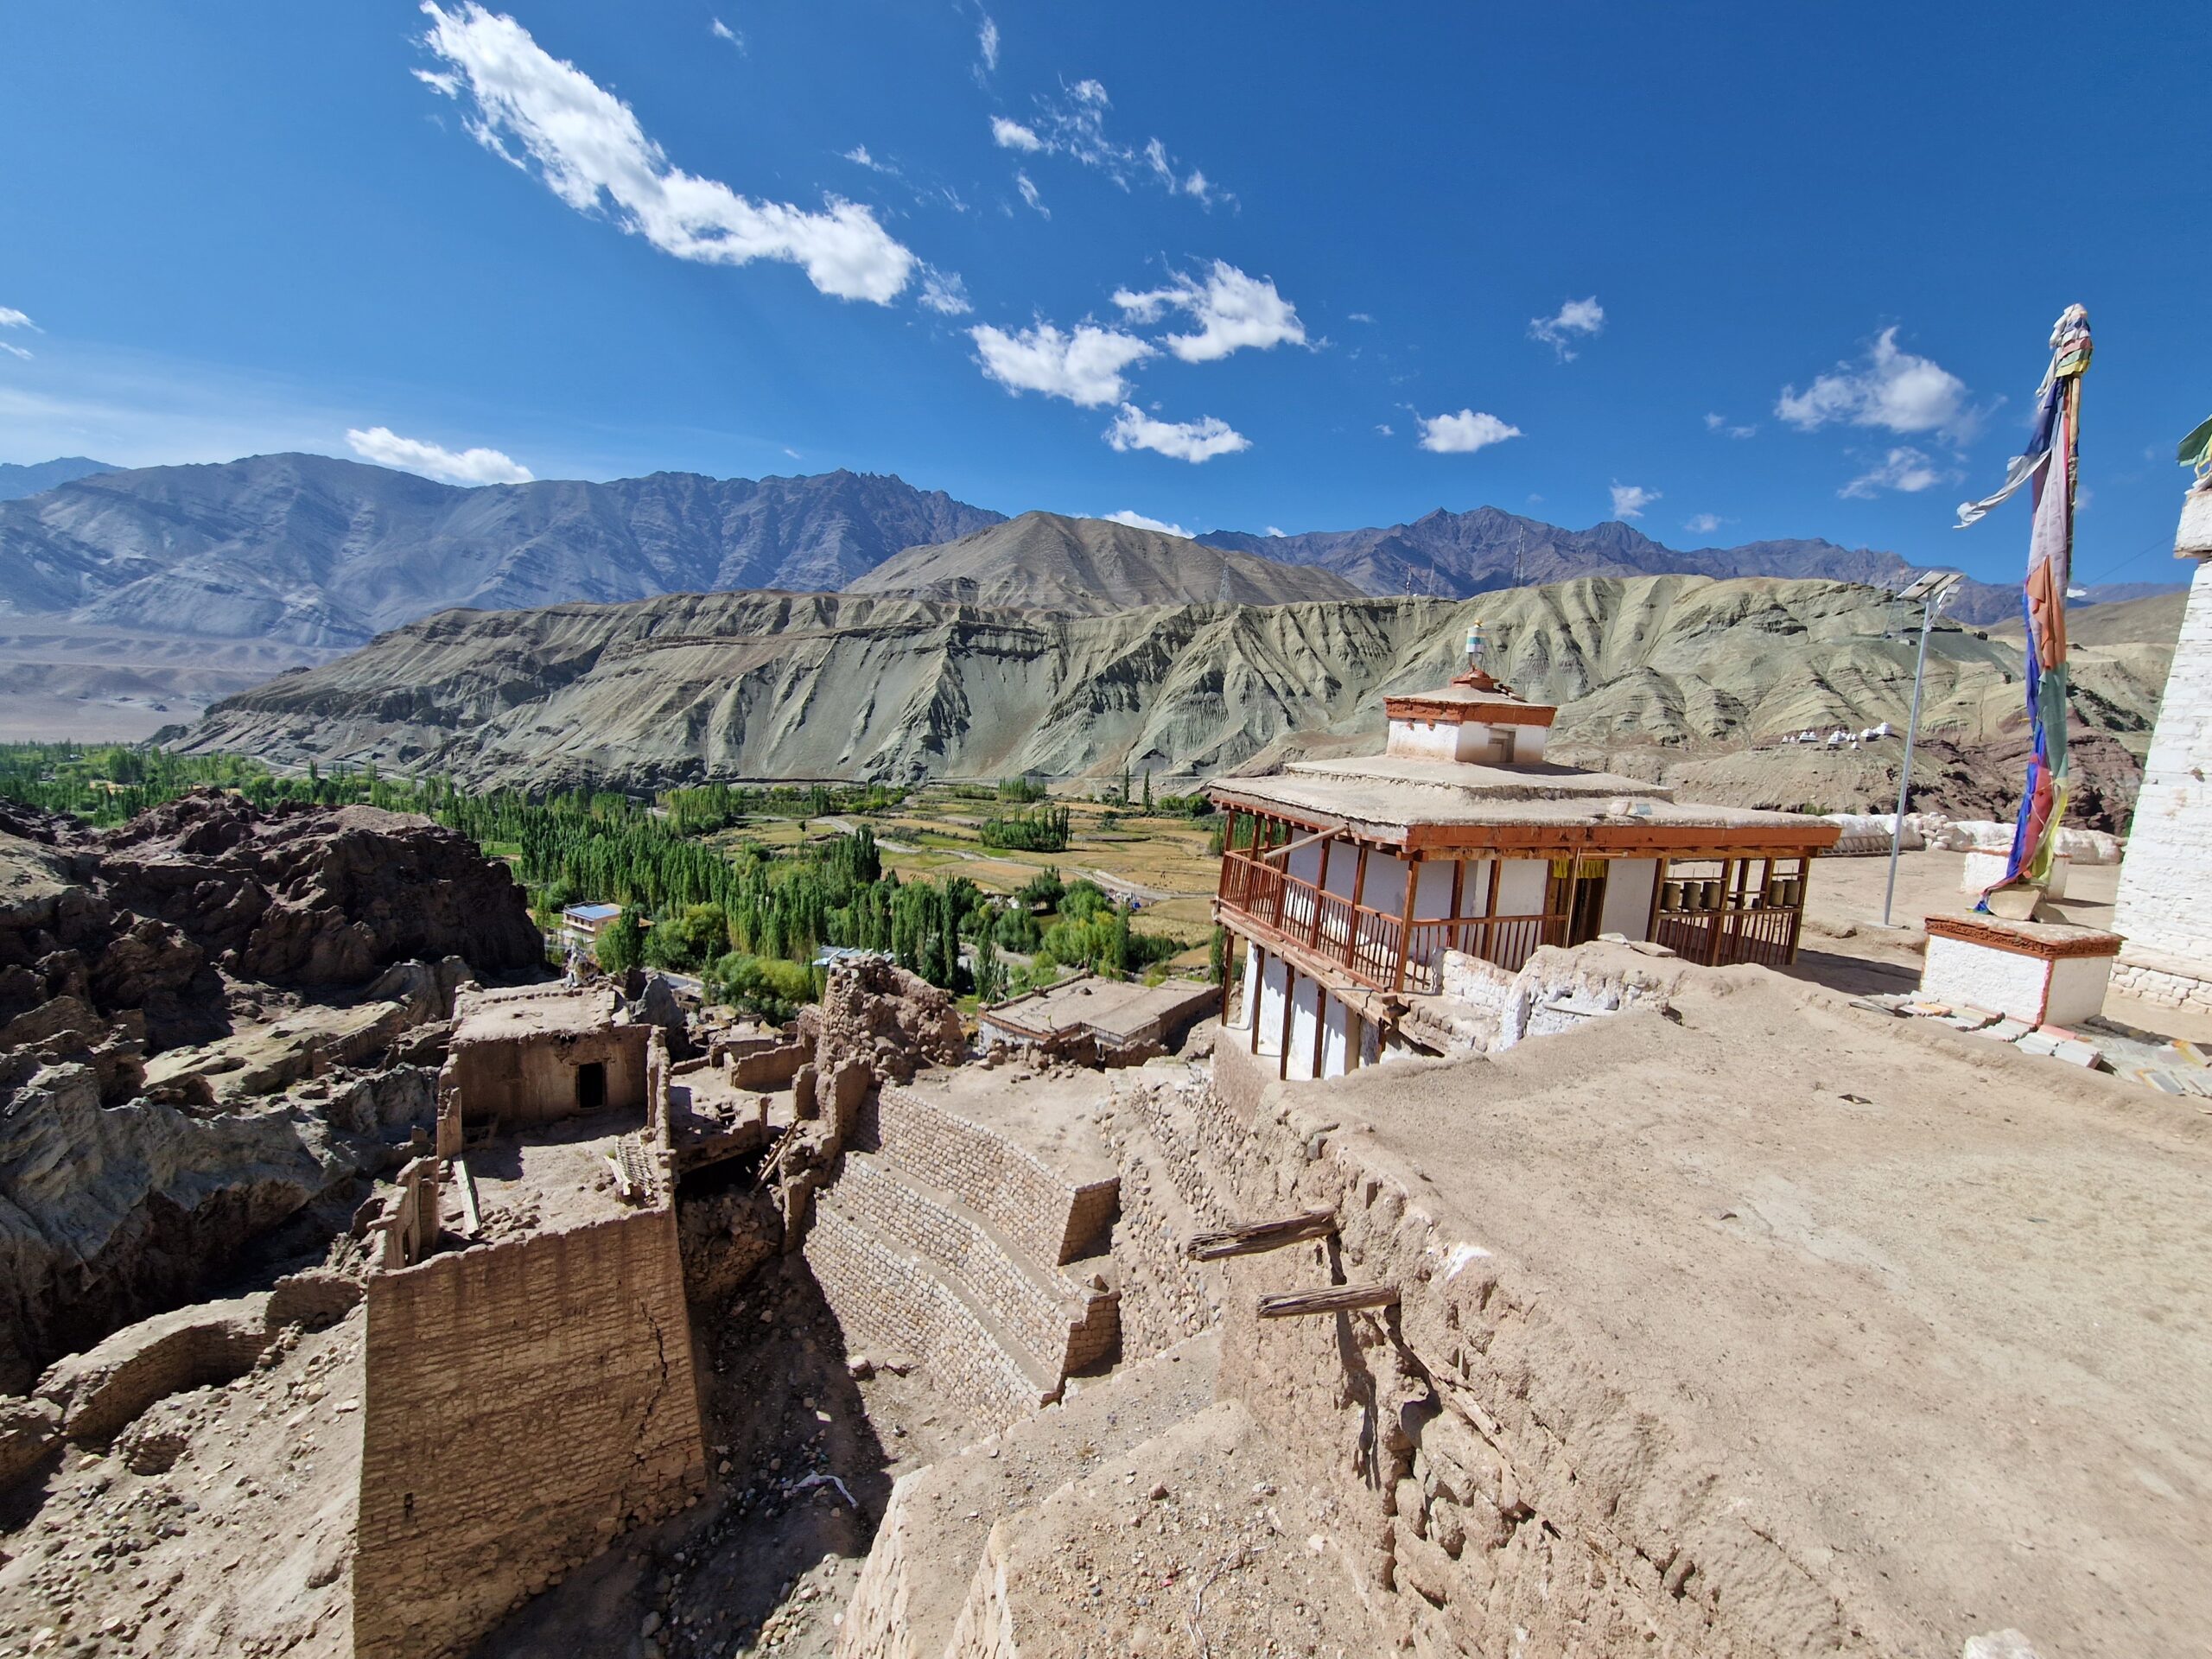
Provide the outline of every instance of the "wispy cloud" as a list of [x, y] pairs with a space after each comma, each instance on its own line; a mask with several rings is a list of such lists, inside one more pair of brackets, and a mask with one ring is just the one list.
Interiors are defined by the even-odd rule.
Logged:
[[1394, 427], [1389, 423], [1376, 423], [1375, 429], [1379, 435], [1387, 438], [1395, 435]]
[[1306, 344], [1307, 335], [1293, 304], [1280, 295], [1271, 278], [1255, 278], [1223, 261], [1216, 260], [1203, 282], [1180, 272], [1172, 275], [1167, 286], [1143, 292], [1118, 289], [1111, 297], [1132, 321], [1151, 324], [1171, 308], [1186, 313], [1197, 326], [1194, 333], [1169, 336], [1164, 343], [1178, 358], [1192, 364], [1217, 360], [1243, 348], [1268, 349], [1281, 344]]
[[1758, 429], [1756, 424], [1732, 424], [1726, 416], [1715, 412], [1707, 412], [1703, 419], [1708, 430], [1724, 433], [1732, 439], [1747, 439], [1755, 435]]
[[[27, 314], [15, 308], [0, 306], [0, 328], [25, 329], [34, 333], [41, 332]], [[0, 340], [0, 351], [22, 360], [31, 360], [35, 354], [24, 346], [10, 341]]]
[[925, 308], [949, 316], [966, 315], [973, 310], [963, 280], [958, 274], [925, 265], [918, 302]]
[[1025, 171], [1017, 169], [1015, 178], [1017, 189], [1025, 204], [1047, 219], [1051, 218], [1050, 209], [1043, 204], [1039, 190]]
[[1429, 417], [1415, 416], [1421, 432], [1417, 447], [1430, 452], [1442, 454], [1467, 454], [1523, 435], [1521, 429], [1491, 414], [1464, 408], [1461, 411]]
[[401, 436], [385, 426], [347, 429], [346, 440], [356, 454], [375, 464], [414, 472], [443, 481], [466, 485], [511, 484], [531, 481], [532, 473], [498, 449], [478, 447], [457, 452], [434, 443]]
[[1802, 392], [1786, 385], [1777, 401], [1775, 414], [1798, 429], [1809, 431], [1836, 422], [1883, 429], [1899, 435], [1936, 432], [1962, 442], [1970, 438], [1980, 417], [1967, 406], [1967, 389], [1962, 381], [1929, 359], [1905, 351], [1897, 345], [1897, 327], [1891, 325], [1874, 338], [1860, 360], [1840, 362], [1834, 369], [1816, 378]]
[[1371, 315], [1362, 312], [1353, 312], [1347, 314], [1347, 320], [1365, 324], [1372, 324], [1375, 321]]
[[1157, 354], [1152, 345], [1133, 335], [1086, 323], [1066, 332], [1041, 321], [1028, 329], [1012, 334], [986, 324], [969, 330], [985, 374], [1013, 392], [1036, 391], [1088, 408], [1124, 403], [1128, 394], [1125, 372], [1134, 364]]
[[1065, 156], [1102, 172], [1126, 190], [1135, 178], [1150, 177], [1172, 194], [1187, 197], [1210, 207], [1236, 201], [1195, 165], [1186, 168], [1173, 156], [1161, 139], [1154, 136], [1140, 147], [1122, 143], [1108, 135], [1106, 122], [1112, 101], [1103, 84], [1093, 77], [1063, 86], [1057, 96], [1036, 98], [1033, 118], [1026, 122], [999, 115], [990, 118], [994, 140], [1003, 148]]
[[1554, 316], [1532, 319], [1528, 328], [1532, 338], [1553, 346], [1561, 361], [1573, 360], [1578, 353], [1573, 347], [1575, 342], [1594, 336], [1603, 329], [1605, 314], [1594, 296], [1585, 299], [1567, 301]]
[[422, 79], [467, 105], [467, 128], [481, 145], [519, 168], [535, 172], [562, 200], [582, 213], [608, 210], [618, 226], [677, 258], [737, 266], [766, 258], [799, 264], [817, 289], [832, 296], [887, 304], [907, 287], [918, 260], [883, 228], [868, 207], [829, 194], [821, 212], [746, 198], [718, 181], [690, 175], [671, 165], [661, 147], [646, 135], [632, 109], [569, 63], [553, 58], [515, 21], [468, 3], [450, 10], [427, 0], [423, 11], [433, 21], [422, 42], [447, 68]]
[[1722, 527], [1724, 520], [1716, 514], [1710, 512], [1699, 512], [1685, 521], [1683, 528], [1692, 532], [1702, 535], [1713, 533]]
[[743, 35], [716, 16], [710, 21], [710, 32], [714, 36], [731, 44], [741, 54], [746, 51], [746, 41]]
[[1646, 508], [1661, 499], [1662, 493], [1642, 486], [1615, 482], [1610, 486], [1613, 518], [1624, 521], [1641, 517]]
[[978, 33], [978, 48], [981, 73], [986, 75], [995, 72], [999, 62], [1001, 39], [999, 29], [993, 18], [987, 12], [982, 16]]
[[1915, 494], [1941, 484], [1958, 481], [1963, 475], [1958, 470], [1944, 468], [1922, 450], [1910, 445], [1890, 448], [1879, 461], [1839, 489], [1839, 495], [1847, 499], [1872, 499], [1884, 490]]
[[1106, 435], [1108, 443], [1117, 451], [1143, 449], [1196, 464], [1223, 454], [1238, 453], [1250, 447], [1249, 439], [1217, 417], [1206, 416], [1190, 423], [1170, 423], [1155, 419], [1132, 404], [1124, 404]]
[[1181, 525], [1151, 518], [1129, 509], [1123, 509], [1101, 516], [1107, 521], [1140, 529], [1161, 532], [1187, 539], [1191, 538], [1194, 533]]

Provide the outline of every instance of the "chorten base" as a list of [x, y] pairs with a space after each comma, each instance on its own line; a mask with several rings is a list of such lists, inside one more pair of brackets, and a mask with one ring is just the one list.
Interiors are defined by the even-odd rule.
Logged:
[[2123, 942], [2117, 933], [2069, 925], [1974, 916], [1931, 916], [1925, 919], [1928, 944], [1921, 983], [1923, 998], [1974, 1006], [2034, 1024], [2071, 1025], [2101, 1013], [2114, 961]]

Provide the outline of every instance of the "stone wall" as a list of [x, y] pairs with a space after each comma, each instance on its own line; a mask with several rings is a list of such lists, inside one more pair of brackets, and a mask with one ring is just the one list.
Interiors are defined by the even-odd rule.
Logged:
[[[2212, 980], [2212, 557], [2199, 556], [2143, 776], [2119, 881], [2113, 927], [2128, 941], [2122, 962], [2146, 966], [2168, 979]], [[2201, 524], [2210, 515], [2200, 506], [2192, 517]], [[2193, 518], [2184, 515], [2185, 539]]]
[[1187, 1091], [1172, 1085], [1139, 1085], [1117, 1090], [1099, 1118], [1099, 1131], [1121, 1166], [1121, 1211], [1113, 1230], [1112, 1247], [1121, 1297], [1119, 1308], [1123, 1362], [1140, 1361], [1215, 1325], [1221, 1315], [1218, 1269], [1186, 1258], [1185, 1240], [1195, 1231], [1219, 1229], [1235, 1219], [1203, 1172], [1196, 1135], [1199, 1125], [1186, 1106]]
[[457, 1097], [465, 1103], [466, 1122], [472, 1127], [493, 1121], [505, 1130], [565, 1119], [581, 1109], [577, 1075], [585, 1065], [604, 1065], [606, 1108], [640, 1110], [647, 1103], [646, 1047], [650, 1035], [659, 1028], [645, 1025], [617, 1025], [587, 1033], [549, 1033], [456, 1046], [441, 1074], [441, 1098]]
[[[1363, 1166], [1356, 1136], [1334, 1133], [1323, 1090], [1277, 1087], [1241, 1107], [1211, 1090], [1193, 1101], [1209, 1146], [1231, 1149], [1210, 1171], [1249, 1218], [1327, 1206], [1340, 1217], [1338, 1237], [1226, 1262], [1221, 1395], [1242, 1399], [1300, 1474], [1335, 1504], [1337, 1536], [1378, 1606], [1416, 1650], [1446, 1654], [1852, 1653], [1872, 1651], [1833, 1596], [1674, 1442], [1664, 1425], [1637, 1413], [1602, 1373], [1550, 1363], [1540, 1338], [1543, 1312], [1508, 1288], [1484, 1249], [1445, 1234], [1406, 1188]], [[1376, 1312], [1261, 1321], [1253, 1315], [1259, 1294], [1338, 1281], [1397, 1285], [1401, 1306]]]
[[622, 1529], [675, 1512], [704, 1491], [704, 1456], [674, 1214], [664, 1206], [595, 1224], [480, 1246], [372, 1278], [368, 1293], [358, 1546], [353, 1570], [356, 1659], [413, 1659], [467, 1646], [506, 1609], [601, 1549]]
[[915, 1254], [904, 1250], [842, 1211], [832, 1190], [819, 1199], [804, 1247], [805, 1260], [846, 1338], [849, 1351], [899, 1357], [922, 1366], [940, 1397], [963, 1402], [979, 1430], [1001, 1427], [1048, 1402], [1057, 1391], [1053, 1383], [1027, 1369], [969, 1305]]
[[864, 1115], [860, 1144], [878, 1151], [946, 1191], [958, 1195], [1042, 1262], [1057, 1266], [1074, 1260], [1096, 1245], [1116, 1209], [1117, 1183], [1112, 1179], [1072, 1184], [1030, 1154], [995, 1133], [941, 1109], [895, 1085], [885, 1085]]
[[1053, 1268], [1025, 1268], [990, 1231], [939, 1198], [862, 1154], [847, 1154], [835, 1185], [836, 1202], [842, 1211], [864, 1223], [892, 1243], [914, 1251], [935, 1267], [955, 1276], [988, 1315], [1024, 1346], [1036, 1361], [1059, 1378], [1112, 1351], [1117, 1329], [1112, 1293], [1085, 1289]]

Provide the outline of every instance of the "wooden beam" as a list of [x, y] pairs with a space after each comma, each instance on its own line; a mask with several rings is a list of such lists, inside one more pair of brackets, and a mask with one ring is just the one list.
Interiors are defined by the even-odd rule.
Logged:
[[1238, 1224], [1217, 1230], [1200, 1231], [1186, 1239], [1184, 1254], [1192, 1260], [1208, 1261], [1261, 1253], [1295, 1243], [1333, 1236], [1338, 1225], [1334, 1211], [1318, 1208], [1281, 1219]]
[[1342, 1285], [1315, 1290], [1276, 1294], [1260, 1297], [1255, 1306], [1258, 1318], [1270, 1319], [1339, 1313], [1397, 1306], [1401, 1298], [1397, 1287], [1389, 1285]]
[[1285, 982], [1278, 1069], [1279, 1080], [1287, 1078], [1289, 1044], [1293, 1024], [1298, 971], [1285, 959]]
[[1248, 975], [1248, 994], [1251, 1008], [1248, 1051], [1256, 1057], [1259, 1028], [1264, 1001], [1264, 990], [1268, 951], [1255, 940], [1250, 953], [1254, 963]]
[[1420, 855], [1415, 852], [1403, 860], [1406, 874], [1406, 888], [1398, 944], [1396, 966], [1391, 988], [1394, 993], [1403, 993], [1407, 964], [1410, 950], [1410, 935], [1421, 871]]

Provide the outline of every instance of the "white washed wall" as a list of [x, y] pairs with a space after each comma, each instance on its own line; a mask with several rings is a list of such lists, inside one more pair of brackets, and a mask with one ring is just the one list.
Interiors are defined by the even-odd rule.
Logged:
[[2145, 762], [2144, 776], [2119, 880], [2113, 926], [2127, 941], [2129, 956], [2145, 955], [2167, 971], [2212, 980], [2212, 560], [2199, 560], [2195, 571], [2166, 688]]

